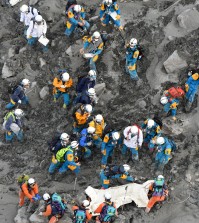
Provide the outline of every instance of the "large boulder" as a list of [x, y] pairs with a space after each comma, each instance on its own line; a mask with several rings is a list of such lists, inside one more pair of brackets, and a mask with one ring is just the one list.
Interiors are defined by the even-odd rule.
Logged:
[[106, 84], [104, 83], [99, 83], [101, 84], [96, 84], [94, 88], [95, 88], [96, 95], [99, 97], [101, 97], [103, 93], [104, 93], [106, 88]]
[[37, 84], [37, 82], [32, 82], [31, 87], [28, 89], [26, 93], [29, 99], [29, 102], [32, 108], [33, 106], [33, 108], [37, 107], [38, 104], [40, 100], [40, 97], [39, 92], [40, 92], [39, 88]]
[[173, 53], [163, 64], [167, 73], [169, 74], [179, 70], [187, 67], [188, 66], [186, 61], [181, 58], [178, 54], [177, 50], [176, 49]]
[[199, 28], [199, 12], [195, 9], [197, 8], [192, 8], [194, 9], [187, 9], [180, 14], [178, 15], [177, 19], [180, 27], [181, 27], [188, 30], [188, 31], [192, 31]]
[[41, 90], [39, 94], [41, 99], [43, 100], [47, 99], [46, 98], [49, 94], [49, 87], [48, 86], [44, 86]]
[[4, 79], [15, 76], [15, 73], [9, 68], [9, 64], [6, 62], [5, 62], [2, 69], [2, 78]]
[[18, 212], [15, 218], [14, 217], [14, 222], [17, 223], [29, 223], [28, 216], [27, 215], [27, 211], [25, 207], [20, 207], [22, 208], [18, 209]]

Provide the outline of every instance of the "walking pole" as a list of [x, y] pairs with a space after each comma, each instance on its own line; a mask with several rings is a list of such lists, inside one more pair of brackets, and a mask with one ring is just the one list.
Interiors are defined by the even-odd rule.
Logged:
[[123, 214], [124, 204], [126, 197], [128, 186], [126, 186], [125, 189], [125, 193], [123, 201], [122, 212]]
[[75, 194], [77, 181], [77, 176], [76, 176], [74, 184], [74, 187], [73, 190]]

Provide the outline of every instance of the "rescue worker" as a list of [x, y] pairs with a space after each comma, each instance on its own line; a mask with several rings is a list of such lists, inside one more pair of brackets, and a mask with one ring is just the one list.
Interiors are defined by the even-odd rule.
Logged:
[[[66, 209], [66, 205], [64, 200], [55, 200], [54, 202], [53, 198], [54, 194], [53, 193], [52, 198], [48, 193], [44, 193], [46, 194], [43, 194], [43, 199], [45, 202], [45, 211], [38, 214], [40, 216], [48, 217], [49, 221], [48, 223], [55, 223], [59, 221], [63, 216], [64, 214], [64, 210]], [[56, 195], [61, 198], [57, 193]]]
[[150, 151], [152, 152], [154, 151], [155, 143], [155, 139], [161, 135], [161, 127], [152, 119], [148, 119], [142, 124], [142, 128], [146, 135], [145, 135], [144, 139], [144, 143], [146, 143], [147, 144]]
[[75, 134], [79, 132], [85, 128], [88, 122], [90, 115], [91, 117], [92, 109], [92, 105], [89, 104], [83, 105], [83, 103], [75, 113], [75, 120], [73, 125], [74, 129], [73, 127], [73, 133]]
[[51, 148], [50, 149], [53, 155], [52, 156], [52, 161], [49, 168], [48, 172], [51, 174], [53, 174], [56, 168], [58, 167], [56, 157], [57, 152], [62, 149], [67, 147], [68, 145], [69, 147], [69, 138], [70, 138], [68, 134], [66, 133], [62, 133], [59, 139], [56, 139], [56, 142], [52, 143], [56, 145], [51, 145]]
[[95, 129], [95, 135], [93, 135], [93, 142], [96, 147], [99, 148], [101, 147], [102, 139], [103, 131], [105, 128], [106, 124], [102, 115], [100, 114], [99, 114], [95, 116], [94, 120], [89, 123], [89, 127], [94, 127]]
[[118, 30], [123, 30], [123, 27], [121, 25], [120, 18], [121, 18], [120, 14], [120, 10], [118, 5], [115, 1], [114, 4], [112, 0], [106, 0], [102, 3], [100, 13], [100, 19], [102, 23], [102, 26], [106, 26], [111, 22], [113, 22], [116, 27], [120, 29]]
[[195, 96], [196, 92], [197, 94], [199, 83], [199, 75], [198, 73], [194, 73], [193, 75], [189, 77], [185, 84], [185, 88], [186, 94], [185, 96], [187, 100], [187, 103], [186, 110], [189, 111], [194, 100]]
[[176, 147], [175, 143], [171, 140], [165, 137], [158, 137], [156, 141], [158, 151], [157, 152], [155, 159], [155, 170], [162, 171], [163, 171], [164, 167], [169, 161], [172, 157], [172, 151], [175, 151]]
[[24, 112], [20, 109], [16, 109], [13, 111], [8, 112], [4, 118], [3, 129], [6, 130], [6, 134], [5, 139], [6, 137], [6, 142], [11, 142], [16, 134], [16, 138], [17, 136], [18, 141], [22, 142], [23, 140], [23, 134], [22, 123], [21, 119], [24, 115]]
[[143, 139], [143, 135], [142, 131], [138, 126], [134, 125], [133, 126], [129, 126], [125, 128], [123, 132], [124, 138], [122, 150], [122, 155], [125, 155], [127, 151], [127, 149], [130, 149], [131, 153], [131, 157], [132, 161], [134, 160], [138, 161], [139, 159], [138, 149], [142, 147]]
[[[85, 152], [87, 151], [91, 151], [91, 147], [93, 144], [93, 136], [95, 133], [95, 128], [93, 127], [87, 127], [89, 128], [84, 128], [81, 132], [80, 137], [79, 144], [83, 149], [84, 147]], [[89, 152], [90, 154], [92, 153], [90, 152]]]
[[102, 187], [102, 189], [108, 189], [110, 182], [111, 179], [123, 179], [133, 183], [134, 179], [133, 177], [129, 175], [128, 171], [130, 170], [130, 166], [126, 164], [123, 165], [118, 166], [116, 165], [110, 166], [106, 166], [106, 168], [101, 170], [100, 175], [100, 180]]
[[38, 185], [35, 181], [35, 179], [31, 178], [29, 178], [28, 181], [23, 182], [20, 188], [19, 194], [20, 202], [19, 200], [19, 205], [21, 208], [24, 204], [25, 197], [29, 198], [30, 202], [35, 202], [39, 200], [41, 199], [39, 198], [41, 198], [39, 194]]
[[64, 72], [64, 73], [60, 75], [60, 78], [56, 77], [54, 78], [53, 83], [54, 88], [53, 91], [54, 98], [54, 102], [56, 102], [58, 98], [62, 96], [64, 100], [63, 108], [66, 109], [70, 102], [70, 98], [69, 96], [68, 89], [72, 87], [73, 83], [72, 78], [70, 78], [70, 75], [66, 72]]
[[92, 105], [93, 106], [98, 103], [98, 99], [96, 95], [95, 89], [93, 88], [89, 88], [91, 89], [87, 89], [89, 90], [85, 92], [78, 98], [76, 98], [75, 103], [88, 104]]
[[76, 91], [77, 95], [76, 98], [75, 98], [73, 103], [76, 104], [80, 97], [86, 93], [90, 88], [93, 88], [93, 90], [96, 83], [96, 71], [92, 70], [91, 69], [88, 73], [88, 75], [81, 77], [78, 78], [78, 81], [76, 87]]
[[95, 63], [98, 59], [99, 55], [102, 53], [104, 45], [104, 43], [101, 37], [101, 34], [97, 31], [95, 31], [91, 37], [84, 37], [84, 45], [82, 49], [80, 49], [80, 53], [86, 58], [87, 57], [86, 54], [93, 54], [92, 56], [88, 58], [89, 62], [90, 70], [95, 70], [96, 72], [96, 67]]
[[132, 38], [129, 43], [129, 45], [127, 45], [126, 52], [126, 73], [129, 74], [130, 74], [130, 78], [133, 80], [134, 80], [138, 81], [139, 79], [138, 75], [137, 74], [136, 67], [136, 63], [139, 58], [139, 53], [138, 46], [137, 48], [138, 43], [137, 39], [133, 38]]
[[158, 202], [164, 201], [168, 195], [168, 189], [165, 183], [165, 180], [163, 176], [161, 175], [160, 175], [153, 181], [155, 182], [151, 184], [149, 188], [150, 191], [152, 191], [152, 196], [149, 201], [145, 210], [146, 213], [149, 213], [152, 207]]
[[34, 20], [34, 18], [38, 15], [40, 15], [40, 13], [37, 9], [32, 7], [33, 6], [29, 6], [24, 4], [24, 6], [23, 4], [20, 8], [21, 15], [20, 13], [20, 22], [22, 22], [23, 23], [25, 27], [24, 34], [26, 37], [27, 30], [30, 24], [30, 21], [33, 20]]
[[80, 27], [84, 32], [88, 31], [90, 24], [85, 20], [86, 14], [83, 7], [79, 5], [71, 5], [67, 11], [68, 22], [67, 20], [66, 24], [66, 28], [67, 27], [65, 31], [65, 35], [70, 36], [76, 28], [76, 27]]
[[20, 84], [16, 86], [13, 90], [12, 95], [11, 93], [10, 103], [6, 105], [6, 109], [11, 109], [19, 104], [28, 104], [29, 102], [28, 97], [26, 95], [26, 91], [30, 86], [30, 81], [27, 79], [23, 79]]
[[111, 201], [111, 197], [112, 197], [110, 193], [106, 192], [104, 196], [105, 200], [104, 202], [100, 204], [94, 212], [94, 213], [98, 213], [100, 214], [96, 219], [96, 223], [105, 223], [103, 222], [109, 223], [114, 222], [116, 216], [118, 216], [117, 208], [115, 203]]
[[[27, 30], [27, 35], [28, 45], [32, 46], [35, 45], [40, 37], [43, 36], [45, 37], [46, 35], [47, 30], [47, 26], [46, 22], [41, 15], [37, 15], [34, 20], [31, 20], [29, 26]], [[48, 49], [48, 47], [43, 45], [42, 44], [42, 48], [43, 52], [46, 52]]]
[[72, 209], [74, 212], [73, 222], [76, 223], [83, 222], [88, 223], [92, 218], [92, 212], [91, 214], [88, 207], [90, 206], [90, 202], [88, 200], [84, 200], [81, 205], [76, 205], [72, 207]]
[[[121, 140], [120, 133], [116, 131], [111, 131], [111, 132], [106, 134], [101, 145], [102, 160], [101, 161], [101, 167], [103, 170], [106, 166], [109, 158], [110, 159], [112, 160], [113, 152], [115, 148], [118, 144], [121, 144]], [[111, 161], [110, 162], [111, 164]]]
[[77, 141], [72, 141], [71, 144], [71, 148], [73, 149], [74, 153], [74, 159], [76, 163], [83, 160], [84, 159], [86, 159], [90, 157], [91, 155], [91, 150], [89, 148], [85, 147], [81, 147]]

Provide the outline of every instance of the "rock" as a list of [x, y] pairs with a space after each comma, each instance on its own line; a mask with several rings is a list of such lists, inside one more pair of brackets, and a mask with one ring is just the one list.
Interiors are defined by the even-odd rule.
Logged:
[[40, 68], [41, 68], [46, 65], [46, 62], [43, 58], [39, 58], [40, 64]]
[[30, 222], [33, 223], [47, 223], [48, 222], [47, 219], [41, 216], [38, 216], [38, 214], [35, 214], [35, 213], [31, 215], [29, 219]]
[[19, 50], [19, 53], [24, 53], [22, 52], [26, 51], [26, 46], [25, 46]]
[[29, 102], [32, 108], [33, 106], [33, 108], [37, 107], [38, 104], [40, 100], [39, 93], [39, 88], [37, 84], [37, 82], [32, 82], [31, 86], [27, 91], [26, 93], [29, 99]]
[[26, 208], [24, 207], [22, 207], [18, 209], [18, 212], [15, 218], [14, 217], [14, 222], [17, 223], [29, 223], [28, 216], [26, 214]]
[[127, 218], [123, 215], [119, 214], [115, 221], [113, 222], [118, 223], [126, 223]]
[[172, 41], [176, 38], [173, 36], [168, 36], [168, 38], [171, 42]]
[[59, 223], [73, 223], [72, 219], [68, 218], [70, 217], [64, 216], [63, 218], [65, 219], [61, 219], [60, 218]]
[[9, 48], [8, 53], [8, 58], [10, 58], [14, 56], [15, 54], [15, 49], [13, 48]]
[[95, 24], [91, 27], [90, 31], [93, 32], [97, 30], [97, 25]]
[[2, 69], [2, 78], [5, 79], [11, 77], [16, 75], [10, 70], [10, 69], [8, 65], [8, 62], [5, 62]]
[[144, 109], [145, 109], [147, 104], [146, 103], [144, 100], [139, 100], [138, 104], [139, 108]]
[[188, 182], [191, 182], [192, 178], [191, 174], [188, 172], [187, 172], [185, 176], [185, 180]]
[[41, 99], [43, 100], [46, 99], [46, 98], [49, 94], [49, 87], [48, 86], [44, 86], [41, 90], [39, 94]]
[[175, 50], [171, 56], [163, 63], [164, 66], [166, 71], [168, 74], [174, 72], [174, 71], [178, 71], [180, 69], [186, 68], [188, 66], [186, 61], [181, 58], [178, 54], [177, 50]]
[[36, 5], [37, 4], [39, 0], [30, 0], [29, 3], [29, 5]]
[[94, 16], [90, 18], [89, 21], [95, 21], [100, 17], [98, 16]]
[[192, 9], [187, 9], [177, 16], [177, 21], [178, 19], [179, 26], [190, 31], [192, 31], [199, 28], [199, 12], [194, 8]]
[[17, 77], [19, 79], [27, 78], [28, 79], [32, 82], [36, 79], [35, 78], [38, 74], [38, 72], [34, 70], [32, 70], [30, 64], [26, 63], [25, 65], [25, 69], [18, 74]]
[[67, 55], [72, 56], [72, 47], [70, 46], [66, 51], [66, 53]]
[[94, 87], [96, 92], [97, 97], [99, 97], [104, 93], [106, 86], [106, 84], [105, 83], [101, 83], [101, 84], [94, 85], [96, 86]]

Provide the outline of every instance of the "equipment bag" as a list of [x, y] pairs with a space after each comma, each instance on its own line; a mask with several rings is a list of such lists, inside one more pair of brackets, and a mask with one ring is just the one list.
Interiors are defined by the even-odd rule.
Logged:
[[86, 223], [86, 210], [80, 209], [79, 209], [75, 211], [75, 217], [73, 222], [76, 223]]
[[49, 151], [52, 152], [54, 152], [54, 148], [60, 139], [61, 133], [57, 132], [56, 132], [52, 139], [52, 140], [47, 142]]
[[17, 178], [17, 182], [20, 187], [26, 182], [28, 181], [30, 177], [28, 175], [24, 174], [21, 175]]
[[116, 210], [112, 203], [111, 205], [108, 204], [104, 205], [103, 209], [102, 207], [102, 211], [99, 218], [101, 222], [109, 222], [113, 221], [114, 215], [115, 217]]
[[51, 203], [52, 213], [53, 217], [55, 215], [59, 215], [63, 216], [64, 214], [64, 210], [59, 202], [60, 201], [52, 201]]
[[59, 202], [63, 210], [66, 210], [67, 207], [66, 206], [62, 201], [62, 200], [61, 196], [56, 193], [55, 192], [52, 196], [52, 201], [56, 201]]
[[155, 115], [153, 119], [155, 123], [156, 123], [160, 126], [161, 130], [163, 125], [161, 118], [159, 116]]
[[184, 96], [185, 94], [184, 90], [180, 87], [179, 86], [177, 87], [172, 87], [168, 89], [168, 95], [165, 96], [171, 96], [173, 98], [180, 98]]

